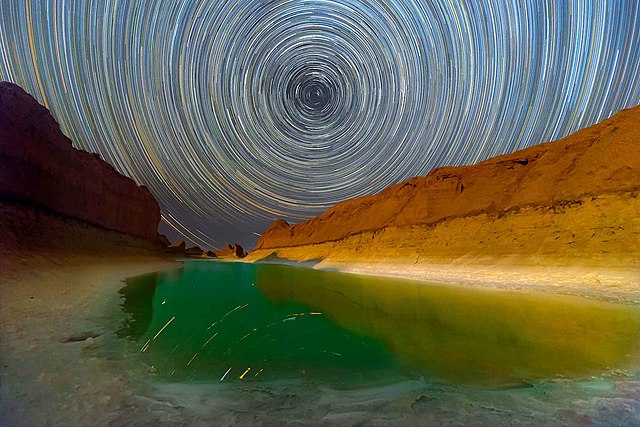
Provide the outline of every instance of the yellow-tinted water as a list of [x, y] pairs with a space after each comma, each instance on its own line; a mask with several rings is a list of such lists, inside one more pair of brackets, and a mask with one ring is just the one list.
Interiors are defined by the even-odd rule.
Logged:
[[265, 294], [273, 301], [291, 300], [307, 304], [324, 313], [341, 326], [376, 338], [399, 357], [419, 370], [435, 373], [449, 380], [500, 384], [559, 376], [582, 377], [615, 368], [640, 366], [640, 308], [586, 300], [582, 298], [499, 290], [473, 289], [402, 280], [279, 267], [258, 269], [257, 282]]

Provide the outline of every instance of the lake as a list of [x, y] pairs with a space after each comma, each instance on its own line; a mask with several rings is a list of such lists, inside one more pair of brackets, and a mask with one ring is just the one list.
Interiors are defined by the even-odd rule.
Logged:
[[610, 304], [574, 297], [434, 284], [391, 278], [353, 275], [280, 265], [193, 261], [184, 261], [184, 267], [176, 271], [129, 278], [120, 291], [125, 320], [117, 331], [118, 335], [131, 341], [137, 355], [162, 381], [179, 383], [260, 382], [301, 379], [342, 389], [361, 389], [415, 380], [493, 390], [526, 387], [541, 381], [570, 378], [577, 381], [622, 370], [636, 376], [640, 365], [640, 311], [638, 307]]

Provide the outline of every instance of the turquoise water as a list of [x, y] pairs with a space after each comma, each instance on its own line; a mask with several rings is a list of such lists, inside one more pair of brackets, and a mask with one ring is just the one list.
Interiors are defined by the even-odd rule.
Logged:
[[131, 278], [120, 291], [127, 318], [118, 331], [119, 335], [133, 341], [140, 358], [162, 378], [175, 381], [216, 382], [262, 381], [298, 378], [357, 387], [424, 378], [456, 384], [478, 384], [491, 387], [516, 386], [533, 381], [560, 377], [580, 379], [617, 369], [637, 370], [640, 338], [640, 310], [636, 307], [599, 303], [576, 298], [463, 288], [396, 279], [370, 277], [276, 265], [193, 261], [186, 261], [180, 270]]

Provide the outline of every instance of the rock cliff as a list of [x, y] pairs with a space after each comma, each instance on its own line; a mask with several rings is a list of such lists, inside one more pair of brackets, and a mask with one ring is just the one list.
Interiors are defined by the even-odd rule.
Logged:
[[380, 193], [339, 203], [321, 215], [299, 224], [291, 225], [281, 220], [276, 221], [263, 233], [250, 257], [254, 259], [276, 252], [281, 256], [295, 259], [335, 257], [345, 259], [410, 258], [415, 260], [422, 256], [453, 258], [468, 255], [498, 256], [529, 253], [562, 254], [567, 257], [608, 253], [640, 253], [640, 204], [637, 199], [640, 188], [640, 106], [620, 112], [601, 123], [554, 142], [550, 142], [467, 166], [437, 168], [425, 176], [415, 177], [386, 189]]
[[74, 148], [71, 142], [62, 132], [49, 111], [17, 85], [4, 82], [0, 85], [0, 201], [22, 204], [114, 231], [156, 242], [160, 212], [159, 205], [146, 187], [137, 185], [133, 180], [120, 174], [110, 165], [96, 155]]

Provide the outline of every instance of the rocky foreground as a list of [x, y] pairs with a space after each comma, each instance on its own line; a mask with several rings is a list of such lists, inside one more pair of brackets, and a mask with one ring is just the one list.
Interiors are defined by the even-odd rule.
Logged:
[[415, 177], [386, 189], [380, 193], [339, 203], [321, 215], [293, 226], [281, 220], [275, 221], [262, 235], [248, 259], [255, 261], [266, 257], [321, 262], [321, 266], [355, 265], [359, 263], [366, 266], [356, 271], [385, 273], [390, 269], [371, 265], [404, 265], [398, 274], [424, 278], [420, 273], [434, 265], [553, 265], [621, 267], [629, 269], [626, 276], [640, 278], [640, 106], [619, 113], [601, 123], [554, 142], [545, 143], [507, 155], [496, 157], [471, 166], [437, 168], [426, 176]]

